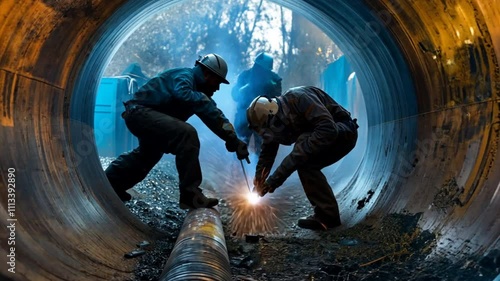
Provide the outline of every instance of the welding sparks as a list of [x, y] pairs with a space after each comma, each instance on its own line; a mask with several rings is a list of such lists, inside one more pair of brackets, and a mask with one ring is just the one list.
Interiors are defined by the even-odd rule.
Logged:
[[248, 202], [252, 205], [255, 205], [259, 203], [261, 198], [260, 198], [258, 194], [254, 192], [250, 192], [248, 193], [247, 194], [247, 198]]
[[[237, 236], [241, 236], [248, 233], [260, 234], [276, 232], [278, 226], [281, 220], [277, 217], [275, 208], [271, 206], [270, 202], [259, 197], [255, 198], [251, 193], [247, 192], [230, 198], [231, 205], [233, 210], [230, 222], [233, 234]], [[249, 200], [250, 196], [254, 199]], [[254, 203], [258, 201], [260, 203]]]
[[[278, 233], [283, 226], [283, 222], [280, 218], [282, 215], [282, 211], [287, 209], [286, 206], [281, 199], [277, 198], [270, 199], [270, 197], [260, 197], [257, 193], [248, 191], [245, 185], [236, 185], [239, 187], [234, 189], [232, 193], [228, 197], [228, 202], [232, 210], [230, 225], [234, 236], [242, 236], [249, 233], [256, 234], [269, 234]], [[273, 207], [275, 205], [281, 208]]]
[[[219, 165], [225, 161], [210, 161], [214, 164], [210, 168], [218, 176], [211, 179], [215, 185], [221, 185], [227, 188], [222, 196], [225, 200], [230, 213], [229, 225], [232, 235], [242, 237], [246, 234], [264, 235], [269, 234], [278, 234], [285, 228], [284, 222], [281, 218], [290, 210], [291, 206], [290, 202], [284, 197], [273, 195], [274, 196], [267, 195], [264, 197], [259, 197], [257, 193], [250, 192], [247, 184], [247, 180], [244, 178], [241, 170], [240, 163], [236, 162], [232, 165], [222, 166]], [[215, 159], [221, 155], [214, 153], [213, 158]]]

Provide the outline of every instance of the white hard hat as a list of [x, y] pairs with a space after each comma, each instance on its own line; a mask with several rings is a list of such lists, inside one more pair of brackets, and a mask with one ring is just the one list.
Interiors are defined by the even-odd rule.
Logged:
[[221, 78], [222, 82], [222, 83], [229, 84], [229, 83], [226, 79], [226, 74], [227, 76], [228, 69], [227, 65], [225, 61], [222, 57], [218, 55], [213, 53], [214, 54], [209, 54], [199, 58], [196, 62], [196, 64], [200, 64], [206, 67], [220, 78]]
[[279, 106], [276, 98], [270, 98], [263, 96], [259, 96], [252, 101], [250, 105], [247, 109], [247, 119], [249, 126], [249, 128], [259, 133], [261, 129], [266, 128], [268, 125], [269, 118], [273, 116], [278, 112]]

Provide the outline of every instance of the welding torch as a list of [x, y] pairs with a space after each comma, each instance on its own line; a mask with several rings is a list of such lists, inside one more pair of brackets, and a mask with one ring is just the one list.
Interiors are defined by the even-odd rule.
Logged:
[[[243, 160], [240, 160], [240, 162], [242, 169], [245, 180], [248, 188], [249, 192], [253, 192], [252, 191], [249, 184], [245, 168], [244, 167]], [[250, 161], [248, 157], [245, 158], [245, 159], [248, 164], [250, 164]]]

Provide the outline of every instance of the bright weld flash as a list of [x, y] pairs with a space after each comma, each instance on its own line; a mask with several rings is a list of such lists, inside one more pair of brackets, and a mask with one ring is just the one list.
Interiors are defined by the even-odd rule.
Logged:
[[247, 199], [248, 201], [251, 205], [255, 205], [259, 203], [260, 199], [260, 198], [257, 193], [253, 192], [249, 192], [247, 195]]
[[[249, 191], [245, 185], [241, 185], [236, 191], [228, 196], [228, 202], [232, 209], [232, 213], [229, 223], [233, 235], [240, 236], [251, 233], [256, 234], [262, 234], [275, 233], [278, 229], [282, 229], [283, 223], [279, 218], [278, 215], [282, 209], [276, 209], [270, 204], [266, 204], [270, 202], [261, 197], [259, 197], [257, 193]], [[283, 204], [278, 200], [273, 200], [274, 203]]]

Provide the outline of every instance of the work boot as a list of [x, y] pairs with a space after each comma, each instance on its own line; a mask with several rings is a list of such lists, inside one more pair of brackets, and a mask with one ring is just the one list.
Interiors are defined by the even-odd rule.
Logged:
[[341, 225], [340, 221], [328, 220], [324, 220], [320, 219], [317, 215], [311, 215], [313, 216], [303, 217], [298, 220], [298, 226], [302, 228], [314, 230], [326, 230], [337, 227]]
[[219, 199], [206, 197], [202, 192], [201, 189], [197, 188], [194, 192], [186, 191], [187, 192], [182, 192], [180, 196], [180, 202], [179, 204], [181, 209], [189, 209], [206, 208], [210, 208], [215, 206], [218, 205], [218, 200]]

